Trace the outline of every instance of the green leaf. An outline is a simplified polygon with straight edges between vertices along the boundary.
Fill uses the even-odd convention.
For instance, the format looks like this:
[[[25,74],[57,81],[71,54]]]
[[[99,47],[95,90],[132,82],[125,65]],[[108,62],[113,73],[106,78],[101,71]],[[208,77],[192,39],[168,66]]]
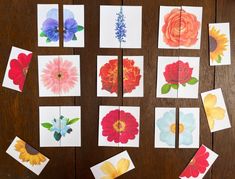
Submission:
[[[164,84],[161,89],[161,93],[164,94],[168,93],[169,92],[171,88],[171,84]]]
[[[197,83],[198,81],[198,79],[194,77],[191,77],[191,78],[187,83],[191,85],[193,85]]]
[[[217,63],[221,63],[222,58],[220,54],[216,60]]]
[[[171,84],[171,87],[174,89],[178,89],[179,87],[179,85],[177,84]]]
[[[75,34],[74,35],[72,40],[77,40],[77,38]]]
[[[46,43],[50,43],[51,41],[48,37],[46,40]]]
[[[81,31],[85,28],[83,26],[79,26],[78,24],[78,31]]]
[[[45,129],[46,127],[49,131],[50,129],[53,125],[50,123],[43,123],[41,124]]]
[[[80,119],[78,118],[73,118],[75,119],[68,120],[67,125],[70,125],[75,123]]]
[[[40,37],[47,37],[45,33],[43,31],[40,33]]]
[[[55,131],[54,133],[54,137],[56,141],[59,141],[61,138],[61,134]]]

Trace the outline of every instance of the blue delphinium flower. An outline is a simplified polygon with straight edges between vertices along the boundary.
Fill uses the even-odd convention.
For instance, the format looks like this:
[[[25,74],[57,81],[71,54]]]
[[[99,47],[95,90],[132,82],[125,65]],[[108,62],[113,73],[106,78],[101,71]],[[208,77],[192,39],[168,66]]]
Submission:
[[[120,9],[119,13],[115,14],[117,15],[116,23],[115,34],[117,36],[115,36],[118,40],[120,44],[121,47],[121,42],[126,42],[126,40],[125,40],[127,29],[126,31],[125,17],[123,12],[123,8],[121,6]]]

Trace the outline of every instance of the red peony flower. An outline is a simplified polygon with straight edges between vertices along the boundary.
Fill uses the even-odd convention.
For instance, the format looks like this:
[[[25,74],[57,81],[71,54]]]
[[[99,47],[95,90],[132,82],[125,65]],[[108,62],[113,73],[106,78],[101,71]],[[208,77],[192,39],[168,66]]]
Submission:
[[[139,84],[141,76],[140,73],[140,69],[136,66],[134,66],[134,61],[127,58],[125,59],[123,59],[123,87],[124,93],[131,93]]]
[[[162,28],[162,31],[164,35],[164,42],[168,45],[172,47],[177,47],[181,45],[187,47],[189,47],[193,45],[197,42],[198,38],[198,32],[200,27],[200,23],[195,15],[187,12],[183,9],[175,8],[163,18],[165,23]]]
[[[20,53],[17,59],[12,59],[10,62],[10,69],[8,73],[8,77],[13,80],[13,82],[15,85],[19,85],[19,88],[21,92],[23,89],[24,84],[30,62],[31,61],[32,53],[31,53],[27,55],[23,53]]]
[[[205,172],[206,170],[209,165],[207,158],[209,157],[209,153],[206,150],[205,146],[201,146],[192,159],[188,165],[181,174],[180,177],[188,177],[186,178],[192,177],[196,178],[200,174],[206,173]]]
[[[192,76],[191,77],[193,69],[194,68],[190,68],[188,62],[185,63],[179,60],[179,61],[173,63],[166,66],[165,68],[165,72],[163,73],[166,81],[167,81],[168,84],[184,84],[190,80]]]
[[[101,122],[102,128],[103,129],[102,134],[103,136],[107,136],[107,140],[110,142],[115,141],[113,142],[118,143],[120,142],[124,144],[128,142],[128,140],[133,140],[138,133],[138,123],[133,115],[128,112],[126,112],[122,110],[121,111],[117,109],[118,110],[113,110],[108,113],[102,120]]]

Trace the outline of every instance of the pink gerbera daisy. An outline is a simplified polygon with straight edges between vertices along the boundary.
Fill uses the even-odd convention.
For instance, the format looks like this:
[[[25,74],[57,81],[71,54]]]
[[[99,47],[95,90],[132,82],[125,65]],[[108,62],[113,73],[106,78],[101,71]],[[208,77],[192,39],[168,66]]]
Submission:
[[[74,87],[78,80],[78,76],[77,69],[73,64],[73,63],[67,60],[64,60],[60,57],[58,57],[47,63],[45,68],[44,68],[41,76],[42,80],[43,83],[46,88],[51,90],[52,92],[56,94],[67,93],[71,89]]]

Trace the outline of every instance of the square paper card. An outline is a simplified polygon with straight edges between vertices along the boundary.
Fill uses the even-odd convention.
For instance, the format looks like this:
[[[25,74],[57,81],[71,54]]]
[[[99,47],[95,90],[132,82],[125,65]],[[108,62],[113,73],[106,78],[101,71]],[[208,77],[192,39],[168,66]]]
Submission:
[[[10,54],[10,55],[4,77],[3,84],[2,86],[8,88],[18,91],[22,92],[26,78],[26,77],[31,60],[32,56],[32,52],[15,47],[12,47]]]
[[[157,83],[157,88],[156,92],[157,92],[156,96],[160,98],[198,98],[199,76],[199,64],[200,58],[198,57],[167,57],[159,56],[158,58]]]
[[[80,56],[78,55],[62,55],[58,56],[38,56],[38,72],[39,92],[39,96],[41,97],[66,96],[80,96]]]
[[[36,174],[39,175],[42,171],[49,161],[49,159],[34,148],[21,139],[17,137],[15,137],[15,138],[9,147],[6,152],[7,153],[16,160],[30,170]]]
[[[39,107],[39,112],[40,140],[40,147],[68,147],[73,146],[77,147],[81,146],[81,114],[80,107],[78,106],[43,106]]]
[[[98,146],[102,146],[123,147],[139,147],[139,135],[140,115],[140,111],[139,107],[125,106],[100,106],[99,109],[99,127]]]
[[[100,6],[100,48],[141,48],[142,30],[142,7],[140,6]]]
[[[218,89],[212,90],[207,92],[201,93],[201,95],[204,107],[208,122],[209,126],[211,132],[214,132],[225,129],[230,128],[231,126],[228,114],[221,89],[220,88]]]
[[[180,175],[179,178],[184,179],[202,179],[206,174],[212,165],[214,163],[218,156],[216,153],[206,147],[207,146],[202,145],[198,150],[187,166],[184,170]]]
[[[202,7],[180,6],[160,6],[159,21],[159,31],[158,44],[158,48],[167,48],[176,49],[180,48],[189,49],[200,49],[201,36],[202,16]]]
[[[38,40],[38,46],[41,47],[59,47],[59,21],[58,8],[58,4],[38,4],[37,7],[37,20]]]
[[[95,179],[112,178],[116,178],[131,170],[135,168],[135,167],[127,151],[124,151],[98,164],[90,168],[93,174]]]
[[[64,42],[64,47],[84,47],[84,5],[63,5],[63,18],[64,24],[63,22]]]
[[[211,66],[222,65],[230,65],[231,63],[231,59],[230,40],[230,28],[229,23],[212,23],[214,24],[209,24],[209,34],[210,60],[210,64]]]

